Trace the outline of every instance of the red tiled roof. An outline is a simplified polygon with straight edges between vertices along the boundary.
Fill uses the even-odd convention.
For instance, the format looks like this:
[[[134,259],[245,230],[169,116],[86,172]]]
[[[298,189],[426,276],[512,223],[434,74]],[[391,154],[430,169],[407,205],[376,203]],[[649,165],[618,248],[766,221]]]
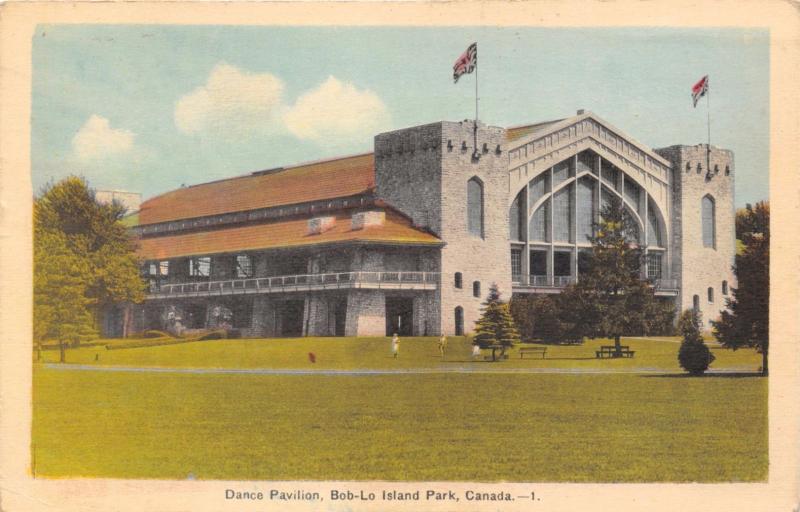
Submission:
[[[374,187],[374,161],[373,154],[360,155],[300,165],[273,172],[259,173],[177,189],[152,198],[142,203],[139,213],[139,224],[150,224],[182,219],[277,206],[355,195],[366,192]]]
[[[351,215],[356,210],[340,210],[334,214],[335,222],[331,229],[320,234],[310,235],[307,228],[308,217],[261,224],[251,224],[219,229],[140,239],[137,253],[141,258],[149,260],[266,249],[297,247],[343,242],[364,242],[412,245],[442,245],[441,240],[429,233],[413,227],[409,219],[390,209],[386,209],[385,222],[381,225],[366,227],[360,230],[351,230]]]

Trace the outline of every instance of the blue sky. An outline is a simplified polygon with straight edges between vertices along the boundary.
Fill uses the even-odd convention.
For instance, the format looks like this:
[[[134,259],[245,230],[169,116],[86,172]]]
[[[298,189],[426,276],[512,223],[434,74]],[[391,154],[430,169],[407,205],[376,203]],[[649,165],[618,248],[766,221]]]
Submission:
[[[734,150],[736,161],[736,204],[740,205],[768,198],[769,102],[769,32],[762,29],[610,29],[346,27],[286,27],[111,25],[39,25],[33,40],[32,176],[34,189],[70,174],[84,175],[94,188],[139,191],[147,198],[177,187],[293,163],[371,150],[374,133],[439,120],[460,120],[474,116],[474,76],[467,76],[452,84],[452,63],[471,41],[479,41],[480,119],[490,125],[509,126],[570,116],[579,108],[590,110],[650,147],[706,142],[706,100],[693,110],[689,88],[704,74],[710,74],[712,144]]]

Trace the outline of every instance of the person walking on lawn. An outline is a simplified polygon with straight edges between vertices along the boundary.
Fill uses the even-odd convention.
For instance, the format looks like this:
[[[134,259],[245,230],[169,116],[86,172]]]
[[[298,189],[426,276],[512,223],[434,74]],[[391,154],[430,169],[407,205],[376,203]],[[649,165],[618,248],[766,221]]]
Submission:
[[[391,348],[393,356],[395,359],[398,357],[399,351],[399,347],[400,343],[399,338],[397,333],[394,333],[391,343]]]
[[[443,333],[440,338],[438,343],[438,347],[441,357],[442,360],[444,360],[447,346],[447,338]]]

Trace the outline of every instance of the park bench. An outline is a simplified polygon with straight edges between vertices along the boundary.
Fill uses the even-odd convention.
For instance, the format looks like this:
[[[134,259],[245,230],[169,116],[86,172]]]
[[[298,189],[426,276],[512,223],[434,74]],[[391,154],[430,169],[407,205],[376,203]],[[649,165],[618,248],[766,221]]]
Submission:
[[[544,359],[548,347],[523,347],[519,349],[520,358],[522,359],[525,354],[541,354],[541,358]]]
[[[600,350],[596,351],[596,358],[612,358],[617,357],[617,351],[615,346],[601,346]],[[629,346],[621,346],[619,353],[621,357],[627,357],[631,358],[634,357],[635,351],[630,350]]]

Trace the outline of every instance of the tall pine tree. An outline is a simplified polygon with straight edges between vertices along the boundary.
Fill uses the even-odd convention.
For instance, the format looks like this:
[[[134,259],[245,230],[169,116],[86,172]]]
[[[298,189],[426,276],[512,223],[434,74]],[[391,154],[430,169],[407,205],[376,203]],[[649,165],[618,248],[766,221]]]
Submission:
[[[765,202],[759,202],[753,207],[749,205],[743,210],[737,211],[736,222],[737,238],[743,243],[743,250],[736,256],[734,271],[737,278],[737,287],[732,289],[732,296],[726,300],[727,310],[721,311],[719,321],[712,321],[714,337],[724,346],[735,350],[743,347],[754,348],[762,354],[762,375],[768,375],[769,330],[769,255],[770,251],[769,204]]]
[[[497,344],[504,346],[503,351],[521,340],[508,306],[509,305],[501,300],[497,285],[493,283],[490,288],[486,301],[482,305],[482,316],[476,323],[474,343],[484,348]]]
[[[671,305],[656,300],[654,287],[642,276],[643,250],[636,242],[639,235],[638,226],[619,198],[614,197],[602,208],[600,221],[594,224],[594,233],[590,240],[592,248],[586,263],[587,269],[581,274],[577,283],[569,286],[564,291],[560,303],[570,308],[570,320],[581,330],[580,334],[591,337],[605,337],[614,339],[617,357],[621,355],[621,336],[626,335],[643,335],[660,328],[673,314]]]

